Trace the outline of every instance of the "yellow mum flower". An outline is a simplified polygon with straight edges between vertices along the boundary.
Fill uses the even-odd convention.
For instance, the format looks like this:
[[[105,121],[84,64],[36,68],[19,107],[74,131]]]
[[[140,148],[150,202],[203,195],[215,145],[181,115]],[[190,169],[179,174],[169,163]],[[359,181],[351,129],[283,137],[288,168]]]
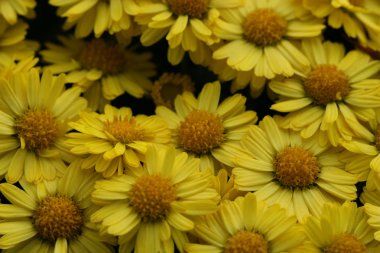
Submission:
[[[252,126],[246,136],[241,140],[242,152],[235,158],[236,166],[232,172],[235,177],[235,183],[238,189],[244,191],[255,191],[256,198],[266,201],[269,205],[279,204],[290,212],[295,214],[299,222],[303,222],[305,217],[310,214],[317,215],[321,212],[322,205],[326,202],[340,202],[357,199],[356,190],[357,177],[345,171],[343,163],[338,161],[338,154],[339,150],[331,148],[329,145],[321,146],[316,138],[304,139],[296,132],[280,129],[276,121],[267,115],[257,126]]]
[[[115,240],[109,236],[100,236],[98,230],[94,224],[90,222],[90,216],[93,212],[94,208],[90,201],[91,193],[94,187],[95,181],[99,179],[99,175],[85,171],[79,170],[74,162],[65,172],[65,174],[62,178],[47,182],[40,183],[36,185],[20,180],[21,189],[8,183],[4,183],[0,185],[1,192],[11,204],[0,204],[0,218],[2,219],[0,225],[0,249],[6,249],[2,252],[12,253],[29,252],[35,253],[38,252],[44,252],[49,253],[60,252],[64,253],[71,252],[90,252],[109,253],[113,252],[111,245]]]
[[[141,42],[144,46],[148,46],[152,45],[165,37],[169,44],[168,53],[168,60],[173,64],[178,64],[182,59],[185,52],[189,52],[192,60],[197,63],[203,62],[205,57],[204,52],[208,50],[208,46],[220,40],[213,34],[210,26],[213,21],[219,14],[217,9],[223,9],[241,6],[243,2],[242,0],[226,0],[222,1],[216,0],[194,0],[190,1],[186,0],[149,0],[147,1],[134,1],[139,4],[134,13],[136,22],[144,27],[140,38]]]
[[[6,180],[10,183],[15,183],[24,175],[28,182],[38,182],[42,180],[51,180],[62,174],[66,167],[64,160],[71,160],[73,155],[69,153],[66,146],[63,142],[65,135],[70,129],[67,125],[67,121],[74,119],[80,111],[86,108],[87,103],[85,99],[80,97],[81,90],[77,87],[72,88],[65,90],[65,78],[63,75],[57,77],[45,72],[42,76],[41,79],[37,70],[33,69],[29,72],[25,73],[17,73],[8,80],[4,79],[0,81],[0,136],[2,140],[0,147],[0,174],[5,176]]]
[[[375,141],[373,135],[360,120],[369,121],[374,119],[374,108],[380,107],[380,98],[378,94],[380,87],[380,79],[374,79],[380,68],[380,61],[376,61],[360,51],[355,50],[345,53],[343,45],[330,42],[323,42],[319,39],[311,39],[302,43],[302,50],[308,57],[311,63],[312,69],[297,77],[278,81],[274,80],[269,83],[269,88],[280,96],[277,102],[272,105],[271,109],[282,112],[290,112],[280,126],[301,132],[302,137],[308,138],[321,131],[320,137],[322,142],[328,142],[337,147],[341,139],[350,141],[355,136],[371,142]]]
[[[165,122],[156,116],[151,116],[141,115],[133,116],[131,108],[123,107],[119,109],[107,104],[104,109],[104,114],[99,114],[95,112],[81,112],[79,121],[68,123],[72,128],[79,131],[67,134],[68,139],[66,142],[71,148],[72,153],[85,156],[82,166],[85,169],[94,167],[97,172],[102,173],[104,177],[110,177],[116,174],[120,175],[124,173],[126,168],[136,168],[140,167],[140,162],[144,157],[148,145],[153,144],[168,144],[170,141],[170,132]]]
[[[80,87],[85,91],[84,96],[89,102],[89,107],[95,110],[102,109],[108,100],[112,100],[126,92],[135,97],[140,98],[152,89],[152,82],[148,79],[155,75],[155,68],[154,64],[150,62],[152,55],[149,53],[144,53],[138,54],[129,49],[124,45],[102,39],[95,39],[87,41],[77,39],[60,37],[62,45],[58,45],[51,43],[46,44],[47,49],[40,52],[44,61],[50,64],[44,68],[56,74],[61,73],[67,73],[67,81],[75,85]]]
[[[317,252],[336,253],[345,253],[349,252],[366,253],[364,252],[373,253],[379,252],[380,248],[379,243],[375,241],[373,236],[374,230],[367,223],[368,218],[363,207],[357,207],[356,203],[349,202],[345,202],[342,206],[335,203],[328,203],[323,206],[320,217],[311,216],[307,219],[304,227],[309,239],[318,250]]]
[[[277,205],[269,207],[262,201],[258,200],[253,193],[249,193],[244,197],[239,197],[234,201],[227,201],[222,203],[216,214],[206,216],[203,223],[197,223],[194,231],[204,243],[200,244],[196,244],[192,243],[185,246],[186,252],[191,253],[215,252],[222,253],[250,253],[255,252],[259,253],[276,252],[295,252],[302,253],[306,252],[296,248],[304,243],[305,235],[301,227],[296,225],[296,218],[287,214],[286,210]]]
[[[129,30],[134,29],[134,24],[132,19],[128,13],[128,9],[129,1],[115,0],[109,0],[105,1],[99,0],[91,0],[87,1],[77,0],[49,0],[49,4],[58,7],[57,12],[58,16],[66,18],[64,26],[65,31],[75,26],[75,36],[78,38],[86,37],[93,32],[97,38],[107,31],[112,34],[124,30]]]
[[[13,25],[17,23],[19,19],[18,20],[18,16],[24,16],[30,18],[35,16],[35,14],[33,10],[35,8],[36,4],[36,0],[0,0],[0,15],[5,19],[8,24]]]
[[[221,88],[220,84],[218,81],[205,84],[197,99],[191,92],[185,92],[177,97],[175,101],[175,112],[163,106],[156,107],[156,114],[161,117],[167,122],[172,134],[172,142],[180,151],[185,151],[192,156],[200,157],[202,170],[208,169],[217,170],[221,168],[221,163],[231,167],[233,164],[231,160],[232,155],[236,153],[237,143],[248,130],[249,126],[253,124],[257,121],[257,116],[255,111],[246,111],[245,104],[246,98],[239,93],[227,98],[219,104]]]
[[[115,176],[107,180],[98,181],[95,186],[95,190],[92,194],[94,203],[103,206],[91,216],[91,221],[101,223],[102,231],[110,234],[119,236],[120,252],[131,252],[134,247],[135,253],[156,252],[174,252],[174,244],[182,253],[184,244],[188,241],[186,232],[192,230],[195,225],[191,218],[211,213],[216,211],[219,195],[211,186],[211,173],[199,172],[199,159],[188,157],[185,152],[177,154],[173,149],[163,149],[149,148],[147,152],[144,167],[134,171],[128,171],[126,175]]]
[[[246,2],[242,7],[220,10],[220,16],[215,22],[213,29],[215,35],[227,41],[227,43],[214,51],[213,58],[218,59],[227,59],[227,64],[238,71],[253,71],[256,76],[272,79],[277,75],[291,76],[295,73],[303,73],[309,69],[309,62],[303,53],[299,51],[293,41],[318,36],[324,28],[323,20],[308,16],[296,0],[251,0]]]
[[[303,0],[303,6],[312,12],[312,14],[318,17],[323,18],[327,17],[328,25],[336,29],[343,28],[348,37],[357,38],[362,45],[369,46],[374,49],[380,50],[380,40],[378,35],[380,31],[380,6],[378,0]]]

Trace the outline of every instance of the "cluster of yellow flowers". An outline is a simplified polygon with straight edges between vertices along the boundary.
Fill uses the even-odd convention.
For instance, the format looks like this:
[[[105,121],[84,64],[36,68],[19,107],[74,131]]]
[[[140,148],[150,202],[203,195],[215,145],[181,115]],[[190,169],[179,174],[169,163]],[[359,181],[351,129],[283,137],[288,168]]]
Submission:
[[[27,30],[32,19],[39,19],[38,10],[41,0],[0,0],[0,233],[0,249],[5,253],[175,253],[314,253],[380,253],[380,61],[375,59],[380,53],[380,0],[50,0],[43,4],[56,11],[56,17],[64,21],[56,41],[34,41],[29,39]],[[205,70],[215,80],[195,82],[196,76],[165,70],[163,61],[175,67],[186,61]],[[260,115],[262,104],[257,107],[258,114],[245,105],[264,96],[270,101],[271,115]],[[154,105],[154,112],[147,114],[128,99],[119,100],[127,94],[130,98],[149,101]],[[156,59],[155,54],[163,49],[166,59]],[[328,36],[325,30],[334,31],[336,36]],[[229,87],[228,95],[224,95],[224,87]]]

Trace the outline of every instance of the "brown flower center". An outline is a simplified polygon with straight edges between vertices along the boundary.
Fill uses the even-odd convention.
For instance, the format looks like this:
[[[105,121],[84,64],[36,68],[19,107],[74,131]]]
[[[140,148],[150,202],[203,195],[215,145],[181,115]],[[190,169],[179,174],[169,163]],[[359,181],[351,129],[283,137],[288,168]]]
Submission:
[[[339,236],[334,240],[332,244],[325,248],[323,252],[328,253],[363,253],[367,252],[366,248],[363,244],[356,236],[349,234],[344,234]]]
[[[109,133],[115,138],[122,143],[127,144],[136,141],[144,140],[145,138],[145,134],[143,130],[138,126],[135,119],[133,118],[129,118],[131,119],[124,118],[126,119],[114,119],[113,121],[109,121],[105,122],[105,131]]]
[[[209,0],[167,0],[169,6],[172,12],[176,14],[177,15],[187,15],[191,17],[192,18],[202,18],[205,13],[207,13],[209,4]]]
[[[175,189],[168,178],[163,177],[159,175],[147,175],[139,178],[135,183],[132,188],[130,192],[130,204],[141,217],[146,220],[152,222],[161,220],[166,218],[171,208],[170,204],[176,199]]]
[[[59,134],[59,127],[51,112],[45,109],[37,110],[30,109],[25,112],[16,120],[15,124],[15,128],[18,133],[22,146],[25,145],[25,148],[31,151],[38,152],[49,148],[53,145],[57,138]]]
[[[171,109],[175,108],[174,107],[174,101],[177,95],[181,94],[185,91],[194,92],[194,84],[191,79],[190,76],[182,74],[176,73],[164,73],[154,84],[152,91],[152,97],[156,106],[163,105]]]
[[[243,24],[243,29],[246,40],[253,43],[257,46],[268,46],[273,45],[279,42],[285,34],[287,29],[287,21],[277,13],[271,9],[257,9],[249,14]]]
[[[334,65],[330,64],[319,64],[314,70],[310,72],[308,76],[304,81],[304,87],[306,94],[312,98],[314,102],[318,104],[325,105],[331,102],[337,101],[341,100],[349,94],[350,88],[347,76]]]
[[[285,187],[298,188],[302,188],[307,187],[311,185],[316,181],[318,174],[320,170],[318,163],[317,158],[307,150],[303,148],[299,147],[287,147],[281,153],[280,151],[274,161],[275,176],[278,181]]]
[[[33,224],[38,234],[42,239],[47,240],[53,242],[60,238],[72,239],[81,234],[83,224],[83,220],[82,213],[78,205],[71,199],[67,197],[63,196],[49,196],[42,200],[37,208],[34,213],[32,219]]]
[[[218,116],[206,111],[191,111],[187,116],[183,122],[182,120],[179,130],[179,145],[187,151],[192,152],[197,154],[201,154],[206,153],[219,146],[223,143],[224,139],[223,132],[224,134],[224,129],[221,118]]]
[[[259,234],[254,232],[244,231],[240,231],[228,239],[227,245],[225,249],[224,253],[267,253],[268,251],[268,243],[264,238],[263,236]]]
[[[102,71],[106,74],[116,74],[122,72],[125,68],[126,62],[126,58],[124,57],[124,53],[120,45],[105,41],[101,39],[93,39],[78,53],[77,59],[82,66],[87,69],[97,69]]]

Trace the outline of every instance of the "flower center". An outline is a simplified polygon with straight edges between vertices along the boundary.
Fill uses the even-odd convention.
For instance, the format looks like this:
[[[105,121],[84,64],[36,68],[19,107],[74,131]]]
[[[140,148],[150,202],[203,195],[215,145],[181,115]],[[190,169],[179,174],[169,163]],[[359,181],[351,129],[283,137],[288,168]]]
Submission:
[[[249,42],[253,43],[257,46],[268,46],[273,45],[280,41],[285,34],[287,29],[287,21],[277,13],[271,9],[258,9],[248,14],[243,25],[243,29],[245,37]]]
[[[167,0],[169,6],[172,12],[179,16],[180,15],[187,15],[193,18],[202,18],[204,14],[208,11],[209,1],[210,0]]]
[[[201,154],[206,153],[222,144],[224,140],[223,131],[224,133],[224,128],[220,117],[211,113],[204,111],[191,111],[185,119],[181,124],[179,128],[179,145],[187,151],[192,152],[197,154]]]
[[[380,151],[380,125],[379,125],[376,130],[375,135],[375,145],[378,151]]]
[[[126,144],[130,143],[134,141],[144,140],[145,136],[145,134],[143,130],[139,128],[134,118],[129,119],[125,118],[126,119],[114,119],[113,121],[109,121],[105,122],[105,131],[109,133],[119,141],[122,143]]]
[[[164,73],[154,84],[152,91],[152,97],[156,106],[163,105],[171,109],[175,108],[174,107],[174,101],[177,95],[181,94],[185,91],[194,92],[194,84],[191,79],[190,76],[182,74],[176,73]]]
[[[337,237],[332,244],[325,248],[323,252],[328,253],[362,253],[367,252],[365,247],[361,241],[356,238],[356,236],[348,234],[344,234]]]
[[[30,109],[25,112],[16,120],[15,124],[15,128],[18,133],[22,146],[25,145],[25,148],[31,151],[38,152],[51,147],[57,138],[59,133],[59,129],[58,124],[54,118],[51,112],[44,109],[40,110],[36,110]]]
[[[254,232],[244,231],[240,231],[228,239],[227,245],[225,249],[224,253],[267,253],[268,251],[268,243],[264,238],[263,236],[259,234]]]
[[[314,70],[310,72],[308,76],[304,81],[304,87],[306,94],[312,98],[315,103],[325,105],[328,103],[336,101],[341,100],[349,94],[350,88],[347,76],[334,65],[330,64],[319,64]]]
[[[82,213],[78,205],[71,199],[67,197],[63,196],[49,196],[42,200],[32,216],[34,226],[39,235],[42,239],[47,240],[53,242],[60,238],[72,239],[81,234],[83,224],[83,220]]]
[[[175,189],[168,178],[163,177],[159,175],[147,175],[141,177],[137,179],[130,192],[130,204],[135,210],[142,218],[152,222],[159,221],[166,218],[171,208],[170,204],[176,199]]]
[[[298,188],[303,188],[309,186],[315,182],[320,171],[319,165],[316,157],[307,150],[303,148],[299,147],[287,147],[281,153],[280,151],[274,161],[275,175],[276,179],[285,187]]]
[[[122,49],[120,45],[105,41],[101,39],[92,39],[79,53],[77,59],[82,66],[87,69],[97,69],[102,71],[106,74],[114,74],[122,72],[125,68],[126,60]]]
[[[363,4],[363,0],[349,0],[350,3],[355,6],[362,6]]]

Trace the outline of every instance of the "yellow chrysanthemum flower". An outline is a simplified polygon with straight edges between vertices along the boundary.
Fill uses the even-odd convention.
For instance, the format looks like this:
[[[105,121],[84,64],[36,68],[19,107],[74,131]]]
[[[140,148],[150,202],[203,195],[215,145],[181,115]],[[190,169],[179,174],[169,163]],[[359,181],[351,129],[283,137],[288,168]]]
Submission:
[[[109,253],[113,252],[111,245],[115,242],[114,238],[110,236],[100,236],[97,228],[94,223],[90,223],[90,216],[94,211],[94,207],[90,200],[95,181],[99,179],[99,175],[91,172],[79,170],[75,162],[65,171],[65,175],[62,178],[47,182],[40,183],[36,185],[30,184],[23,180],[20,180],[21,189],[8,183],[4,183],[0,185],[1,192],[11,204],[0,204],[0,218],[2,219],[0,225],[0,247],[4,253],[15,253],[28,252],[35,253],[39,252],[54,253],[59,252],[63,253],[74,252],[90,252]]]
[[[359,39],[360,43],[365,46],[369,46],[374,49],[380,50],[380,41],[379,37],[380,27],[380,6],[378,0],[303,0],[303,6],[310,11],[316,16],[322,18],[327,18],[328,25],[336,29],[343,28],[346,34],[350,37]]]
[[[150,62],[152,55],[149,53],[144,53],[138,54],[129,49],[124,45],[102,39],[94,39],[90,41],[79,40],[71,37],[69,38],[59,37],[62,45],[58,45],[51,43],[46,43],[47,49],[40,52],[44,61],[50,64],[44,68],[54,73],[67,73],[67,81],[81,87],[85,91],[84,96],[89,102],[89,107],[95,110],[102,109],[108,100],[112,100],[126,92],[135,97],[140,98],[152,89],[152,83],[149,78],[155,75],[155,68],[154,64]]]
[[[77,155],[85,156],[82,168],[88,169],[94,167],[97,172],[102,173],[104,177],[110,177],[116,174],[121,175],[129,168],[136,168],[140,167],[140,161],[144,159],[144,154],[149,144],[168,144],[170,141],[170,132],[165,122],[160,117],[141,115],[133,116],[131,109],[126,107],[116,108],[110,105],[105,105],[104,114],[99,114],[95,112],[90,112],[84,111],[80,113],[80,120],[68,123],[72,128],[78,131],[67,134],[68,139],[66,142],[71,148],[71,152]]]
[[[218,59],[227,59],[227,64],[238,71],[253,71],[256,76],[263,77],[270,79],[278,75],[291,76],[295,73],[302,73],[310,69],[309,62],[303,53],[299,51],[293,41],[318,36],[324,28],[323,20],[308,16],[296,0],[251,0],[246,2],[242,7],[220,10],[220,16],[215,22],[213,29],[215,35],[227,41],[227,43],[214,51],[213,58]]]
[[[67,124],[68,121],[74,119],[80,111],[86,108],[87,103],[85,99],[80,97],[81,90],[77,87],[72,88],[65,90],[65,77],[62,75],[57,77],[45,72],[40,79],[39,72],[33,68],[30,72],[22,73],[17,73],[7,80],[4,79],[0,80],[0,136],[1,140],[0,151],[0,175],[5,175],[6,180],[10,183],[15,183],[24,175],[29,182],[38,182],[42,180],[51,180],[62,174],[66,167],[64,160],[69,160],[73,158],[73,155],[69,153],[66,146],[63,142],[66,134],[70,129]]]
[[[21,60],[35,55],[35,52],[38,50],[39,46],[38,42],[26,40],[27,30],[29,25],[22,20],[18,20],[15,24],[12,25],[8,24],[6,20],[0,17],[0,62],[6,62],[8,57],[12,60]],[[0,0],[0,13],[1,11],[1,2],[5,0]]]
[[[111,34],[124,30],[133,30],[135,25],[131,17],[128,13],[129,5],[132,4],[128,1],[116,0],[109,0],[105,1],[101,0],[91,0],[87,1],[77,0],[49,0],[49,4],[58,7],[57,14],[58,16],[66,18],[64,26],[65,31],[75,26],[75,36],[78,38],[85,38],[93,32],[96,38],[100,37],[103,33],[107,31]]]
[[[221,89],[219,81],[205,84],[197,99],[191,92],[185,92],[177,97],[175,101],[175,112],[163,106],[156,107],[156,114],[166,120],[172,133],[172,141],[179,150],[185,151],[192,156],[200,157],[202,170],[209,169],[216,171],[221,168],[221,164],[232,166],[231,156],[236,153],[237,143],[248,130],[249,126],[253,124],[257,121],[257,114],[253,111],[246,111],[245,104],[246,98],[240,94],[229,97],[219,104]]]
[[[311,71],[305,72],[299,77],[277,81],[273,80],[269,85],[270,89],[280,96],[271,109],[282,112],[289,112],[280,126],[302,132],[301,137],[308,138],[321,131],[321,142],[328,142],[337,147],[341,139],[350,141],[354,136],[373,142],[375,137],[359,120],[372,121],[375,114],[374,109],[380,107],[380,98],[378,94],[380,87],[380,79],[375,79],[374,75],[380,70],[380,61],[373,60],[367,55],[357,50],[350,51],[346,55],[343,45],[327,41],[322,43],[321,39],[311,39],[302,43],[303,52],[308,56],[312,67]]]
[[[356,203],[349,202],[345,202],[342,206],[335,203],[329,203],[324,205],[319,216],[311,216],[307,219],[304,227],[309,239],[318,250],[317,252],[336,253],[346,253],[350,252],[365,253],[374,253],[379,252],[380,248],[379,243],[375,241],[373,236],[374,230],[367,223],[368,218],[364,211],[364,207],[357,207]]]
[[[249,193],[244,197],[239,197],[234,201],[227,201],[222,203],[216,214],[206,216],[203,223],[197,223],[194,231],[204,243],[200,244],[192,243],[185,246],[186,252],[191,253],[215,252],[222,253],[247,253],[258,252],[262,253],[271,252],[285,252],[304,253],[304,251],[297,250],[297,247],[304,243],[305,235],[301,227],[296,225],[297,218],[287,215],[286,210],[277,205],[268,207],[265,202],[258,200],[253,193]]]
[[[197,63],[205,62],[205,51],[209,51],[208,46],[219,41],[219,38],[215,37],[210,27],[212,22],[219,14],[218,9],[223,9],[241,6],[243,2],[242,0],[226,0],[222,1],[216,0],[194,0],[190,1],[184,0],[150,0],[146,1],[135,1],[138,5],[134,14],[136,22],[144,28],[140,38],[141,42],[144,46],[148,46],[152,45],[161,39],[165,37],[169,44],[168,53],[168,60],[173,64],[178,64],[182,59],[185,52],[189,52],[191,59]]]
[[[8,24],[13,25],[17,23],[19,19],[17,18],[20,16],[24,16],[30,18],[34,17],[35,15],[34,11],[32,10],[35,8],[36,4],[36,0],[0,0],[0,15],[5,19]]]
[[[91,216],[91,221],[101,223],[102,231],[119,236],[120,252],[131,252],[133,248],[135,253],[158,252],[174,252],[174,243],[181,253],[184,245],[188,240],[185,232],[192,230],[194,225],[191,217],[197,217],[201,215],[209,214],[216,211],[219,195],[211,186],[211,173],[199,172],[199,159],[189,157],[183,152],[178,154],[172,149],[164,149],[149,148],[147,152],[144,167],[134,171],[128,171],[126,175],[115,176],[108,180],[98,181],[95,186],[95,190],[92,195],[94,203],[103,206]]]
[[[318,215],[324,202],[340,202],[357,199],[356,190],[357,177],[345,171],[343,163],[338,161],[338,150],[328,145],[321,146],[316,138],[304,139],[296,132],[280,129],[277,122],[267,115],[259,124],[251,127],[248,133],[241,141],[242,151],[236,158],[236,166],[232,172],[235,177],[235,183],[238,189],[244,191],[255,191],[256,196],[271,205],[278,203],[292,214],[294,213],[301,223],[308,214]]]

